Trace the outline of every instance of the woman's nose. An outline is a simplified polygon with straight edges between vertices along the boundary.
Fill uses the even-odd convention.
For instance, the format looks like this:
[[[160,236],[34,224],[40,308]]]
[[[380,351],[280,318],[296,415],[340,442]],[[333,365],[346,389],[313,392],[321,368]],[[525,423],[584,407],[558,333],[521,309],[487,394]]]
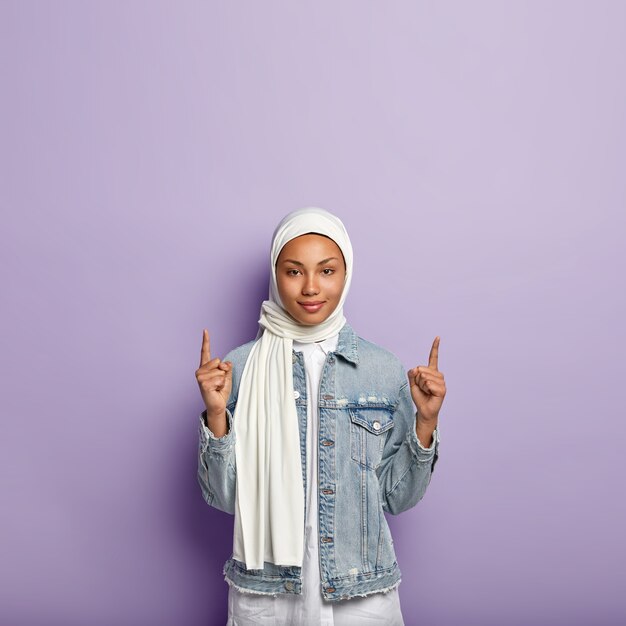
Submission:
[[[316,277],[313,275],[306,279],[305,284],[302,291],[304,295],[313,295],[319,292],[319,288],[317,282]]]

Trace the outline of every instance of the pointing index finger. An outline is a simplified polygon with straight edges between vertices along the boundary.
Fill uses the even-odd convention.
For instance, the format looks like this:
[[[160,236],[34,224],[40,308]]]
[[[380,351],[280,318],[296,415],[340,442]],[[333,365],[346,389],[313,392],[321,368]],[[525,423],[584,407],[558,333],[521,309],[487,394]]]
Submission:
[[[434,341],[430,351],[429,358],[429,367],[433,368],[438,371],[438,352],[440,340],[440,336],[437,336]]]
[[[210,339],[208,331],[209,330],[203,329],[203,340],[202,344],[200,365],[200,367],[211,360],[210,351]]]

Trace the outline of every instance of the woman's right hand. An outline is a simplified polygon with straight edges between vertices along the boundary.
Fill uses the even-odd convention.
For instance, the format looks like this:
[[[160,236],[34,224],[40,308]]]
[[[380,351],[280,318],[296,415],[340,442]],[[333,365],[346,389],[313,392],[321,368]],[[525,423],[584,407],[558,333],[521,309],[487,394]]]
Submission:
[[[216,417],[225,415],[225,410],[232,386],[232,362],[222,362],[218,357],[211,359],[210,348],[210,341],[208,330],[204,329],[201,353],[200,366],[196,371],[196,376],[202,397],[206,406],[208,417]]]

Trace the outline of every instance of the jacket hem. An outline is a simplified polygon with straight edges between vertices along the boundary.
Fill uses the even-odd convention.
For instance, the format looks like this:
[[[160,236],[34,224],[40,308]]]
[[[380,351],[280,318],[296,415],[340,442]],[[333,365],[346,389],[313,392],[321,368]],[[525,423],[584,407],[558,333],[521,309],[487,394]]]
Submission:
[[[364,597],[372,595],[376,593],[388,593],[399,587],[401,582],[401,578],[396,581],[396,582],[389,586],[381,589],[376,589],[368,591],[364,593],[358,593],[353,595],[348,598],[343,598],[344,600],[356,597]]]
[[[354,577],[327,579],[322,585],[322,594],[325,600],[336,601],[349,599],[354,597],[367,596],[376,593],[387,593],[399,585],[401,581],[401,573],[397,564],[377,575],[373,572],[365,574],[358,574]]]
[[[263,573],[263,570],[249,570],[255,572],[255,574],[249,574],[245,567],[238,564],[234,558],[230,558],[225,562],[223,570],[224,578],[230,585],[234,586],[244,592],[274,595],[279,593],[284,594],[297,594],[301,593],[302,582],[300,576],[296,574],[289,568],[282,568],[279,566],[272,566],[278,570],[274,573]]]
[[[233,588],[240,592],[255,595],[269,595],[276,598],[278,594],[274,592],[270,592],[255,590],[240,586],[236,584],[225,575],[224,578],[228,585]]]
[[[300,595],[302,591],[302,577],[285,567],[276,573],[269,573],[263,574],[263,570],[254,570],[257,574],[248,574],[231,558],[226,561],[223,570],[224,578],[229,585],[244,593],[267,595]],[[344,600],[356,597],[363,597],[376,593],[387,593],[398,587],[401,581],[401,572],[396,562],[392,567],[378,573],[372,572],[357,574],[352,576],[336,578],[331,578],[321,581],[320,587],[323,598],[328,601],[335,601]]]

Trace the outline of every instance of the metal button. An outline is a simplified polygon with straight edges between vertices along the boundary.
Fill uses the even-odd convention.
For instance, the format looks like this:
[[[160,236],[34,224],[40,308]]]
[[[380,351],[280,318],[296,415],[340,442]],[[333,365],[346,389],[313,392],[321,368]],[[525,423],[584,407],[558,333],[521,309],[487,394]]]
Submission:
[[[295,390],[294,393],[294,398],[297,399],[301,396],[300,395],[299,391]]]
[[[374,421],[373,426],[374,430],[380,430],[381,426],[380,422],[378,421]]]
[[[292,591],[294,588],[294,583],[291,581],[287,581],[284,586],[288,591]]]
[[[332,593],[335,592],[336,589],[333,587],[327,587],[326,590],[328,593]]]

